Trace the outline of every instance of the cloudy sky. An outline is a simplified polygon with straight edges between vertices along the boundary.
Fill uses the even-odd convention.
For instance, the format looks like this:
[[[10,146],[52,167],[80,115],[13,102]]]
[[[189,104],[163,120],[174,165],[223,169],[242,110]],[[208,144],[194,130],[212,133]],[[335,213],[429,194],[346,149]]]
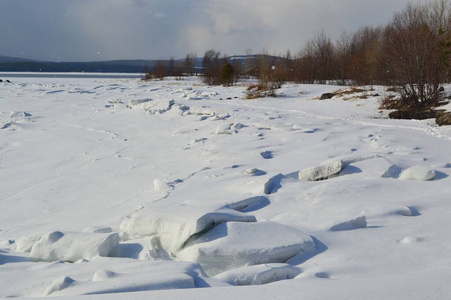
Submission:
[[[272,54],[285,53],[289,48],[293,54],[298,52],[309,38],[313,38],[318,31],[323,30],[334,40],[343,31],[352,32],[363,26],[376,26],[386,24],[392,17],[394,13],[403,9],[408,2],[423,2],[419,0],[207,0],[0,0],[0,55],[54,61],[84,61],[122,59],[154,59],[174,57],[181,58],[191,51],[201,57],[206,50],[213,48],[229,55],[245,53],[248,48],[256,52],[264,49]]]

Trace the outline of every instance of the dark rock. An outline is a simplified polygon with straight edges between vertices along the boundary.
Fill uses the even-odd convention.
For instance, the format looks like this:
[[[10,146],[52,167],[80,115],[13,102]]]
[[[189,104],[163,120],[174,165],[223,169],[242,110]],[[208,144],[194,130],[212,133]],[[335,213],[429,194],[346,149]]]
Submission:
[[[441,86],[440,88],[439,86],[438,92],[444,92],[445,90],[443,86]]]
[[[435,118],[441,113],[441,111],[431,110],[398,110],[390,113],[389,114],[389,118],[394,119],[411,119],[422,120],[426,119]]]
[[[2,78],[1,80],[0,78],[0,82],[3,82]]]
[[[10,80],[6,80],[7,83],[11,83]]]
[[[447,125],[451,125],[451,112],[441,112],[436,118],[436,123],[440,126]]]
[[[323,100],[330,99],[335,96],[333,93],[325,93],[321,95],[320,100]]]

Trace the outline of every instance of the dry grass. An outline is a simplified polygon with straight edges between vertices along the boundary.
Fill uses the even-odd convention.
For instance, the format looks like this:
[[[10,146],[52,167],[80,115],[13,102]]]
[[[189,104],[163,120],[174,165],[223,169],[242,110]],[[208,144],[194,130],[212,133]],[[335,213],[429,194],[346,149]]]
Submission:
[[[353,88],[345,89],[340,89],[333,92],[334,95],[338,97],[342,97],[347,95],[351,95],[359,93],[363,93],[368,92],[367,90],[357,87],[351,87]],[[354,98],[356,97],[352,97],[349,99]]]
[[[268,86],[261,84],[252,84],[247,87],[246,92],[246,99],[252,99],[268,97],[275,97],[275,94],[274,89],[269,88]]]
[[[402,103],[400,99],[397,99],[396,95],[391,94],[387,94],[389,95],[384,96],[380,101],[379,109],[398,109],[402,107]]]

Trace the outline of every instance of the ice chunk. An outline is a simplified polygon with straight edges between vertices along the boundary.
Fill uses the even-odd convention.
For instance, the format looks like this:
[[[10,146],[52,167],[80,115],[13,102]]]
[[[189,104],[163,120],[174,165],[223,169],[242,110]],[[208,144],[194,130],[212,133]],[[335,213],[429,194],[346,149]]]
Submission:
[[[354,219],[344,222],[337,224],[331,227],[331,230],[334,231],[339,231],[350,230],[367,227],[367,223],[366,218],[365,216],[361,216]]]
[[[115,272],[107,270],[97,270],[93,276],[92,281],[103,281],[116,276],[117,275]]]
[[[103,233],[84,233],[68,232],[64,233],[59,231],[55,231],[44,235],[41,239],[34,244],[31,250],[30,257],[36,260],[43,261],[56,261],[60,260],[65,261],[74,262],[80,259],[91,259],[97,256],[108,256],[112,249],[119,244],[120,239],[118,233],[111,233],[107,234]]]
[[[222,124],[218,125],[215,131],[215,135],[229,134],[233,134],[231,133],[235,132],[231,130],[230,125],[231,124]]]
[[[215,276],[215,278],[226,282],[230,284],[239,286],[246,285],[260,285],[282,280],[292,279],[301,273],[300,268],[293,267],[287,264],[265,264],[263,265],[247,266],[235,269],[225,272],[219,274]]]
[[[214,275],[232,269],[248,265],[252,265],[268,263],[283,263],[297,254],[302,251],[313,251],[315,248],[315,244],[312,238],[307,234],[291,227],[267,221],[256,223],[243,223],[231,222],[222,224],[209,231],[197,240],[190,246],[179,252],[177,258],[181,260],[192,261],[198,261],[209,275]]]
[[[130,240],[126,242],[121,243],[112,250],[110,256],[115,257],[123,257],[136,259],[141,260],[171,260],[170,256],[162,247],[158,237],[157,236],[153,236],[135,240]]]
[[[76,281],[71,278],[67,276],[64,276],[64,277],[54,280],[51,285],[47,287],[42,296],[44,297],[49,295],[55,292],[60,291],[68,287],[74,283]]]
[[[433,180],[436,175],[436,171],[433,169],[427,167],[416,165],[405,170],[400,174],[399,179],[404,180],[413,180],[424,181]]]
[[[133,108],[137,108],[138,105],[145,103],[151,102],[153,100],[149,98],[145,98],[147,99],[133,99],[129,101],[129,106]]]
[[[41,238],[43,234],[41,233],[36,233],[34,234],[29,236],[25,236],[21,237],[16,240],[16,251],[19,252],[30,252],[32,248],[33,245]]]
[[[154,188],[156,191],[163,192],[167,192],[173,189],[170,185],[169,185],[163,180],[159,179],[155,179],[154,182]]]
[[[298,175],[299,180],[308,181],[315,181],[319,180],[326,179],[340,172],[342,168],[342,162],[339,160],[335,161],[321,164],[319,166],[307,169],[301,170]]]
[[[130,239],[136,239],[148,236],[158,235],[162,246],[166,251],[174,253],[180,250],[190,237],[194,235],[210,229],[216,225],[226,222],[232,221],[245,222],[256,222],[255,216],[241,213],[231,209],[224,208],[219,210],[200,215],[186,213],[186,214],[173,211],[166,214],[137,214],[123,221],[120,226],[121,232],[126,234]]]
[[[18,112],[12,111],[9,116],[10,120],[23,119],[28,118],[32,116],[30,113],[24,112]]]

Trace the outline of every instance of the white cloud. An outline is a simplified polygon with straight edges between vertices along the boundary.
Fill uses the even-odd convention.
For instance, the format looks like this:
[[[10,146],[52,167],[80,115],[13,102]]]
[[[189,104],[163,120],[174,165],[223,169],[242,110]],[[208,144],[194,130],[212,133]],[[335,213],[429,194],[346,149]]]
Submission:
[[[182,57],[189,52],[196,52],[201,56],[203,52],[211,48],[230,54],[239,54],[250,48],[258,51],[265,48],[271,53],[284,53],[288,48],[294,53],[301,49],[307,40],[323,29],[333,37],[337,36],[344,30],[352,32],[365,25],[371,26],[385,24],[392,16],[394,12],[404,8],[408,0],[273,0],[128,0],[83,0],[71,1],[49,0],[23,0],[19,1],[6,1],[0,13],[0,39],[9,42],[0,44],[0,55],[20,56],[20,50],[26,54],[32,52],[34,57],[51,60],[79,60],[133,58],[164,58],[172,56]]]

